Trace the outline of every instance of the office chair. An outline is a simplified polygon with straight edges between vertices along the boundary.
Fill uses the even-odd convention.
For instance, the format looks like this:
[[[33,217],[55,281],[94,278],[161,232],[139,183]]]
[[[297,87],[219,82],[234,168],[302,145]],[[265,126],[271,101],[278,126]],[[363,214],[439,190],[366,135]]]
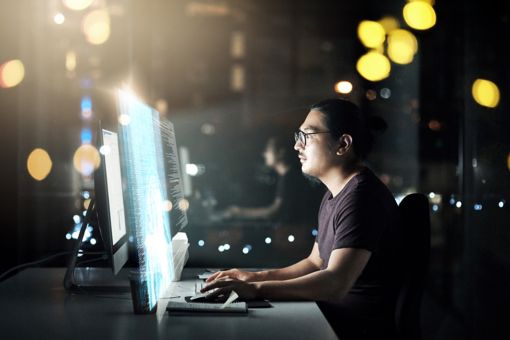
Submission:
[[[430,251],[430,222],[429,205],[427,197],[424,194],[414,193],[406,196],[401,202],[399,206],[403,231],[405,256],[403,267],[404,271],[403,282],[397,300],[395,317],[397,332],[400,339],[413,340],[417,340],[421,339],[420,312],[422,296],[424,291],[427,276]]]

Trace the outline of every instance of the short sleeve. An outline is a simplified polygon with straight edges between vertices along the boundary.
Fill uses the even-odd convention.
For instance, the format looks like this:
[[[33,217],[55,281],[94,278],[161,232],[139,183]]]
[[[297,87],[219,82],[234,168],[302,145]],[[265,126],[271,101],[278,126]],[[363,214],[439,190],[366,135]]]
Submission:
[[[380,224],[387,220],[386,219],[380,204],[375,201],[370,193],[362,190],[355,190],[346,196],[339,213],[335,216],[334,225],[335,230],[334,237],[333,249],[346,248],[359,248],[368,250],[372,252],[376,250],[383,231],[386,226]]]

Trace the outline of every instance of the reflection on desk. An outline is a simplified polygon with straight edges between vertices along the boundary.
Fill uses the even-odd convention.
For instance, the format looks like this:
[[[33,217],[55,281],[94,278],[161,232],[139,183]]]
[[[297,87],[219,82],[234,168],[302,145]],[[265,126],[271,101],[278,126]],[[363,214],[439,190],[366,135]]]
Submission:
[[[217,316],[187,316],[173,317],[165,313],[166,304],[172,298],[182,299],[194,291],[196,277],[203,269],[185,268],[181,281],[172,283],[163,297],[158,303],[157,313],[150,315],[134,315],[130,295],[125,292],[113,295],[83,294],[70,294],[64,290],[62,284],[65,268],[33,268],[21,272],[0,284],[0,303],[1,308],[0,325],[3,339],[95,339],[180,339],[253,339],[262,337],[266,339],[337,339],[336,335],[314,302],[272,302],[274,308],[250,309],[247,317],[222,316],[220,328]]]

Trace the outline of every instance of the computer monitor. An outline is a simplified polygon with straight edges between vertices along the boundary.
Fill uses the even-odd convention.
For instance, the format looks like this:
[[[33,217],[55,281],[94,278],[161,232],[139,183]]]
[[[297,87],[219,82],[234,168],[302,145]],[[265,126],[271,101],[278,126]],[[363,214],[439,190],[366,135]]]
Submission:
[[[157,111],[133,95],[123,90],[117,90],[118,113],[120,125],[119,132],[121,167],[125,182],[124,195],[127,227],[133,231],[140,270],[140,280],[143,281],[147,296],[148,310],[156,304],[157,300],[175,278],[172,243],[172,237],[187,224],[186,211],[188,207],[182,193],[182,183],[173,125],[170,121],[161,118]]]
[[[101,166],[95,171],[95,185],[96,209],[98,216],[99,224],[102,229],[105,248],[108,253],[111,266],[114,274],[118,273],[128,260],[128,235],[127,235],[123,196],[121,170],[119,151],[118,137],[117,133],[100,128],[98,135],[99,150],[101,155]]]
[[[103,129],[99,121],[97,132],[96,147],[100,153],[101,162],[94,174],[94,196],[90,203],[80,229],[80,233],[72,253],[64,281],[65,289],[82,288],[109,289],[124,291],[118,281],[105,279],[104,275],[93,275],[89,271],[78,280],[75,280],[75,269],[85,231],[89,223],[97,227],[103,241],[105,256],[115,276],[128,260],[129,255],[128,248],[128,236],[126,226],[119,146],[117,133]]]

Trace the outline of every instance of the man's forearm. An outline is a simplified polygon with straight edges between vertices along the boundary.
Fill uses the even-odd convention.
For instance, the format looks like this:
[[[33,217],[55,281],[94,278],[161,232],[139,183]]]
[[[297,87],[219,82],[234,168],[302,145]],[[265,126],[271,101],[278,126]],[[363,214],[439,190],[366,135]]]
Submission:
[[[271,299],[292,300],[312,300],[316,301],[323,300],[339,300],[347,293],[350,288],[349,283],[339,280],[338,276],[326,269],[313,272],[303,276],[292,279],[275,281],[265,281],[252,283],[256,288],[257,296]]]
[[[292,279],[306,275],[320,269],[314,263],[308,259],[310,258],[305,258],[299,262],[287,267],[283,268],[276,269],[258,272],[254,281],[264,281],[287,280]]]

